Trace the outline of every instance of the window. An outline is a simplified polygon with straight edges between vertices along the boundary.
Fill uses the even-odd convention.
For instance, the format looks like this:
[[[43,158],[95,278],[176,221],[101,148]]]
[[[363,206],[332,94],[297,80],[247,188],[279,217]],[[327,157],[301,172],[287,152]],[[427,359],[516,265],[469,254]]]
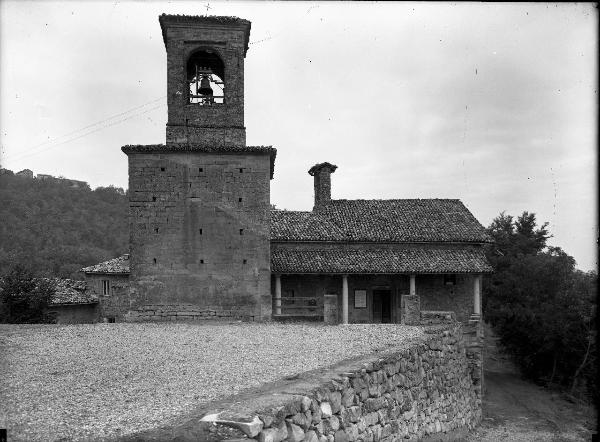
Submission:
[[[360,289],[362,290],[354,290],[354,308],[366,308],[367,306],[366,294],[366,290]]]
[[[106,296],[108,296],[110,293],[110,281],[108,280],[102,280],[102,294]]]
[[[449,286],[450,286],[456,285],[456,275],[454,274],[448,274],[444,275],[444,285]]]
[[[244,229],[239,229],[239,233],[240,235],[244,235]]]

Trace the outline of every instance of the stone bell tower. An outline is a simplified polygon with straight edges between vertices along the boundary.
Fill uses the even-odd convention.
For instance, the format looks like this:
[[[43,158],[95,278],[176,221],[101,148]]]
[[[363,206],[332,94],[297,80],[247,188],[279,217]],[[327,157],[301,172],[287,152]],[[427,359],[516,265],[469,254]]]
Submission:
[[[129,320],[168,320],[230,317],[262,320],[271,318],[269,217],[270,203],[270,180],[273,175],[276,150],[269,146],[246,146],[244,121],[244,60],[248,46],[250,21],[232,17],[164,15],[159,18],[167,54],[167,87],[168,119],[166,129],[166,145],[126,145],[121,149],[128,155],[129,167],[130,227],[130,293]]]

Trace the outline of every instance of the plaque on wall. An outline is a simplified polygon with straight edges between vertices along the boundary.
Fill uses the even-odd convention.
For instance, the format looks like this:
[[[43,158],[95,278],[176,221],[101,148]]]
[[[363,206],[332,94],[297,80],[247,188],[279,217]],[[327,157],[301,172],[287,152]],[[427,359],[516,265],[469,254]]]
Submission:
[[[355,290],[354,293],[354,308],[366,308],[367,306],[366,294],[366,290]]]

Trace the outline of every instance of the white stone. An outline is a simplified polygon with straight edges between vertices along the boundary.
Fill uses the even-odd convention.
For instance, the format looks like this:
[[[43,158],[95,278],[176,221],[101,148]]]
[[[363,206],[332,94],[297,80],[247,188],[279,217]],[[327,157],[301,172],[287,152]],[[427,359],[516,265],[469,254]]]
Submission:
[[[332,410],[331,406],[329,402],[322,402],[320,405],[321,413],[323,418],[327,418],[332,416]]]

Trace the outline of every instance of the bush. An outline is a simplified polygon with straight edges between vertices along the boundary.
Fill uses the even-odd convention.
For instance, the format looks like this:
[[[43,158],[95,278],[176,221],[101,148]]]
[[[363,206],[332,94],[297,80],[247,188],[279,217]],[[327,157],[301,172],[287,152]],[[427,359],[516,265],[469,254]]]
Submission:
[[[0,281],[0,322],[7,323],[53,323],[56,319],[47,313],[47,309],[52,300],[55,295],[55,288],[51,280],[33,278],[32,273],[21,266],[17,265],[6,275]]]

